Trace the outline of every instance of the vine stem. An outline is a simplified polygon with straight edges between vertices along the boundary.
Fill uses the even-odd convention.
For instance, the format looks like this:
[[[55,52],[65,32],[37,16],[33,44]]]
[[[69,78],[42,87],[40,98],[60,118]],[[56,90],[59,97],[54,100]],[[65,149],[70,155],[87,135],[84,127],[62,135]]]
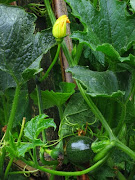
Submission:
[[[123,151],[127,154],[134,160],[135,160],[135,152],[133,151],[128,147],[117,139],[116,138],[115,145],[115,146],[122,150]]]
[[[95,9],[97,6],[98,0],[94,0],[93,2]]]
[[[14,97],[12,105],[12,107],[8,123],[7,128],[5,135],[5,141],[8,141],[9,139],[9,134],[12,130],[12,128],[14,120],[17,107],[19,99],[19,96],[21,87],[17,82],[17,84]],[[4,178],[3,177],[3,172],[4,174],[3,169],[4,161],[6,154],[6,150],[3,146],[2,153],[0,160],[0,177]]]
[[[48,75],[51,70],[55,64],[58,58],[61,46],[61,43],[58,43],[58,46],[56,54],[53,61],[49,67],[44,75],[41,79],[40,82],[41,82],[46,78],[47,78]]]
[[[50,174],[52,174],[60,176],[78,176],[89,173],[90,171],[94,171],[96,169],[101,165],[107,160],[108,156],[105,156],[104,158],[100,160],[96,163],[90,167],[84,170],[80,171],[70,172],[60,171],[48,169],[42,166],[38,166],[37,169],[42,170],[40,171],[46,172]],[[22,158],[22,162],[23,161],[28,165],[34,167],[35,167],[33,162],[29,162]],[[16,172],[12,172],[13,175],[13,173],[16,174],[20,174],[21,172],[22,171],[18,171]],[[23,173],[25,173],[24,170]],[[28,172],[27,170],[26,173]]]
[[[78,64],[83,50],[83,46],[85,46],[81,43],[79,43],[77,47],[76,53],[77,52],[74,59],[74,64],[77,65]]]
[[[44,0],[44,3],[46,7],[47,11],[51,21],[52,25],[55,23],[56,19],[51,7],[50,4],[49,0]]]
[[[5,136],[5,138],[6,142],[9,138],[9,132],[13,131],[12,130],[13,123],[15,116],[16,110],[18,105],[19,97],[21,86],[18,84],[17,84],[14,97],[11,111],[9,119],[7,128]]]
[[[118,179],[119,180],[126,180],[126,179],[123,174],[119,171],[118,171],[116,175]]]
[[[34,163],[34,167],[37,168],[38,168],[38,164],[36,151],[36,147],[34,148],[33,149],[33,153]]]
[[[105,129],[108,133],[111,140],[115,140],[116,139],[110,127],[101,113],[93,102],[90,97],[87,97],[85,91],[84,90],[78,81],[76,80],[77,85],[79,90],[80,90],[80,92],[88,105],[91,109],[91,110],[94,114],[100,121]]]
[[[116,137],[119,133],[124,122],[126,115],[126,104],[122,104],[121,102],[121,105],[122,111],[120,119],[115,131],[115,132]]]
[[[21,137],[22,137],[24,127],[26,118],[23,118],[23,119],[20,132],[17,142],[17,147],[19,145],[21,141]],[[14,158],[12,157],[9,162],[7,167],[5,171],[4,180],[6,180],[9,173],[9,171],[12,165]]]
[[[111,141],[113,140],[115,142],[115,146],[122,150],[123,151],[127,154],[134,160],[135,160],[135,152],[133,151],[128,147],[118,140],[114,135],[111,129],[101,113],[98,109],[93,102],[90,97],[87,97],[84,91],[84,90],[78,81],[76,81],[78,87],[80,91],[80,92],[87,103],[91,109],[92,111],[95,115],[100,121],[109,135]]]
[[[19,146],[21,141],[21,137],[22,137],[25,123],[26,119],[25,116],[22,121],[21,129],[20,132],[17,142],[17,146]]]
[[[36,88],[37,94],[38,104],[39,114],[42,114],[43,112],[43,107],[41,95],[40,83],[37,77],[36,78]],[[42,130],[42,134],[43,142],[46,143],[46,135],[45,130]]]
[[[9,162],[5,172],[4,179],[5,180],[7,179],[8,174],[13,162],[14,158],[12,157]]]

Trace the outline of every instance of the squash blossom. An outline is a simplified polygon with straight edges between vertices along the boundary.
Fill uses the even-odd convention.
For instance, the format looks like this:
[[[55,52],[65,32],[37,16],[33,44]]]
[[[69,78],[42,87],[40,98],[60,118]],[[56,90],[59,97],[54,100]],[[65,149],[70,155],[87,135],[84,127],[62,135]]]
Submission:
[[[63,15],[59,17],[56,21],[54,25],[52,30],[53,36],[57,39],[61,39],[65,37],[66,35],[66,23],[70,23],[70,22],[67,16],[65,15]]]

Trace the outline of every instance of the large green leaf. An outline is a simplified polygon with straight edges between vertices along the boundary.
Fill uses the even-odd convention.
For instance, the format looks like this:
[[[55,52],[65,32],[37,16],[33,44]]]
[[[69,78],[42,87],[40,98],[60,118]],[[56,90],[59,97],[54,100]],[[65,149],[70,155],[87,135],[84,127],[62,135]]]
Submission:
[[[48,116],[44,114],[42,114],[37,116],[36,116],[26,123],[26,127],[24,128],[24,132],[25,138],[26,136],[29,140],[34,141],[38,136],[41,131],[48,128],[48,127],[52,127],[56,128],[56,124],[54,123],[53,119],[49,118],[47,118]]]
[[[43,108],[46,109],[50,108],[51,107],[56,106],[58,107],[65,103],[69,98],[75,91],[74,89],[75,87],[75,85],[76,84],[63,82],[61,83],[60,84],[61,91],[59,92],[54,92],[53,90],[49,91],[48,90],[44,91],[41,91],[42,100]],[[37,99],[37,95],[35,90],[31,95],[31,97],[34,101],[35,105],[36,104],[38,103]]]
[[[2,5],[0,5],[0,40],[1,38],[0,45],[0,69],[7,72],[13,76],[16,81],[22,82],[24,77],[25,81],[32,77],[32,75],[40,71],[39,66],[40,61],[42,57],[43,53],[45,53],[55,44],[55,40],[50,29],[43,31],[40,33],[34,33],[35,29],[35,27],[34,23],[36,19],[35,15],[25,12],[24,9],[17,7]],[[22,76],[22,72],[23,74],[23,79]]]
[[[77,132],[77,129],[86,127],[86,123],[90,123],[89,124],[96,133],[98,130],[98,125],[99,121],[98,120],[91,111],[90,107],[89,107],[80,93],[75,93],[70,99],[66,106],[63,116],[63,120],[62,123],[60,127],[60,132],[61,136],[71,135],[72,133]],[[110,126],[112,128],[116,128],[121,117],[122,108],[120,104],[115,100],[111,98],[101,97],[94,97],[92,99],[94,103],[100,111]]]
[[[86,0],[66,0],[67,3],[71,6],[72,10],[74,16],[80,19],[85,28],[84,32],[79,31],[75,32],[72,34],[72,38],[78,39],[81,42],[85,43],[90,46],[93,50],[96,50],[101,51],[110,57],[114,59],[119,59],[120,55],[122,55],[124,51],[127,51],[135,40],[135,20],[134,16],[127,15],[126,8],[126,4],[127,3],[116,0],[101,0],[100,3],[99,10],[95,9],[95,8],[90,1]]]
[[[86,89],[88,94],[94,97],[96,96],[109,97],[115,97],[123,95],[124,94],[123,90],[125,89],[121,89],[121,87],[120,82],[119,82],[117,77],[114,72],[110,71],[106,71],[102,72],[92,71],[87,68],[79,66],[75,66],[77,67],[68,68],[67,71],[72,73],[73,78],[80,81],[80,82]]]

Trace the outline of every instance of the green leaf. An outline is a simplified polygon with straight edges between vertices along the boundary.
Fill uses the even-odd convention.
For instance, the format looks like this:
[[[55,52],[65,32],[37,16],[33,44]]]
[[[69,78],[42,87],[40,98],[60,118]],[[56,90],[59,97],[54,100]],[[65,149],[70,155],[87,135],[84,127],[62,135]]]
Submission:
[[[63,120],[59,130],[59,133],[63,136],[71,134],[77,131],[77,129],[82,128],[84,127],[82,126],[86,126],[86,123],[93,123],[95,120],[95,116],[94,118],[93,114],[88,106],[80,93],[75,93],[70,99],[65,109],[63,116]]]
[[[129,13],[125,13],[126,9],[126,2],[116,1],[118,0],[113,0],[109,1],[105,0],[100,1],[99,11],[94,7],[90,1],[86,0],[66,0],[67,3],[71,6],[73,15],[79,19],[84,26],[84,30],[83,32],[79,31],[77,31],[72,34],[72,38],[77,39],[81,42],[86,44],[91,47],[91,49],[97,51],[95,50],[101,51],[107,55],[112,58],[118,59],[120,55],[122,55],[124,51],[127,51],[135,41],[135,20],[134,16],[126,15]]]
[[[105,66],[105,55],[101,52],[91,50],[89,46],[85,45],[84,44],[83,50],[84,48],[84,52],[82,53],[84,53],[84,57],[88,59],[89,59],[91,67],[92,66],[94,66],[95,69],[99,68],[99,65]],[[81,62],[82,62],[85,60],[82,61],[82,55],[81,57]]]
[[[135,11],[135,1],[134,0],[130,0],[130,4],[133,10]]]
[[[33,141],[34,140],[38,137],[39,133],[44,129],[46,129],[50,127],[52,127],[56,128],[56,124],[54,123],[53,119],[49,118],[48,117],[47,115],[43,114],[36,116],[30,120],[30,121],[26,123],[26,127],[24,129],[24,135],[29,139]]]
[[[120,86],[116,75],[112,71],[108,71],[100,72],[92,71],[87,68],[79,66],[75,66],[77,67],[68,68],[67,71],[72,73],[73,78],[80,81],[79,82],[86,88],[87,95],[88,94],[94,97],[96,96],[109,97],[115,97],[120,96],[124,94],[123,89],[120,89]]]
[[[30,78],[36,73],[40,71],[39,64],[43,54],[47,52],[56,43],[54,38],[52,35],[52,30],[50,29],[45,30],[40,33],[34,33],[35,29],[35,27],[34,23],[36,19],[35,15],[25,12],[24,9],[17,7],[12,6],[0,5],[0,40],[1,38],[0,45],[0,69],[7,72],[13,77],[15,81],[20,82],[26,81]],[[26,74],[30,75],[27,78]],[[23,78],[22,76],[23,73]]]
[[[38,68],[40,67],[40,63],[42,56],[42,55],[34,61],[28,68],[23,71],[22,76],[25,81],[27,81],[33,77],[33,75],[35,75],[44,70],[42,68]]]
[[[19,156],[23,156],[24,158],[25,153],[29,151],[29,150],[34,148],[38,146],[42,146],[45,144],[39,139],[34,139],[36,140],[32,141],[32,143],[21,144],[17,149],[18,154],[18,158]]]
[[[47,91],[41,91],[42,100],[43,104],[43,108],[46,109],[50,108],[51,107],[56,106],[58,107],[65,103],[69,98],[75,91],[74,88],[75,88],[75,84],[71,83],[62,82],[61,84],[60,82],[60,87],[61,91],[59,92],[55,92],[51,90],[52,91],[45,90]],[[35,104],[37,104],[37,96],[35,90],[31,95],[31,97],[34,101]]]

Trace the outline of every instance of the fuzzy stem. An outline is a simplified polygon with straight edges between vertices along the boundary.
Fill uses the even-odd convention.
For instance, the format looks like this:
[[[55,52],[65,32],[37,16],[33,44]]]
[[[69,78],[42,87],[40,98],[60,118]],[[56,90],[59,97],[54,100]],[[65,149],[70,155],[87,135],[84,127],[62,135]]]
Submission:
[[[38,166],[37,169],[41,170],[41,171],[56,175],[61,176],[78,176],[89,173],[91,171],[95,170],[101,165],[105,162],[108,157],[109,156],[105,156],[104,158],[100,160],[92,166],[86,169],[81,171],[71,172],[59,171],[48,169],[42,166]],[[22,159],[24,162],[30,166],[34,167],[34,163],[33,162],[29,162],[24,159]]]
[[[4,173],[4,167],[3,167],[6,154],[5,148],[3,147],[0,153],[0,179],[3,179]]]
[[[21,139],[23,132],[24,127],[26,119],[24,116],[22,123],[20,132],[17,142],[18,147],[19,146],[21,141]]]
[[[98,0],[93,0],[94,7],[95,7],[96,9],[97,5]]]
[[[41,79],[40,81],[42,82],[45,78],[47,78],[48,75],[51,70],[55,64],[58,58],[61,46],[61,43],[58,43],[58,46],[56,54],[53,61],[49,67],[44,75]]]
[[[77,47],[77,48],[76,52],[77,51],[76,55],[74,59],[74,64],[77,65],[78,64],[82,53],[83,47],[84,45],[81,43],[79,43]]]
[[[38,166],[37,156],[36,152],[36,148],[37,147],[33,148],[33,153],[34,163],[34,167],[37,168]]]
[[[63,117],[63,109],[61,105],[59,107],[58,105],[58,109],[61,122],[62,121]]]
[[[9,119],[7,128],[5,136],[5,138],[6,142],[9,138],[9,132],[13,131],[12,130],[12,128],[15,116],[16,110],[18,105],[20,90],[21,88],[19,84],[16,86],[16,89],[14,97],[11,111]]]
[[[17,146],[20,144],[21,140],[21,139],[23,132],[24,127],[26,118],[23,118],[23,119],[20,132],[17,142]],[[12,165],[14,158],[11,158],[6,169],[4,179],[7,179],[7,177],[9,173],[9,171]]]
[[[7,129],[5,135],[5,141],[8,141],[9,137],[9,133],[12,131],[12,128],[14,120],[17,107],[19,99],[19,97],[21,86],[18,84],[17,84],[14,97],[11,111],[8,123]],[[2,154],[0,160],[0,174],[2,178],[3,175],[3,169],[4,161],[6,153],[6,149],[4,147],[2,150]]]
[[[52,174],[51,173],[50,180],[54,180],[55,176],[56,175]],[[56,167],[58,166],[54,165],[53,168],[53,170],[56,170]]]
[[[38,104],[39,114],[42,114],[43,112],[43,107],[41,94],[40,83],[36,77],[36,88],[37,94]],[[45,130],[42,130],[42,135],[43,141],[45,144],[46,140],[46,135]]]
[[[12,165],[14,158],[12,157],[9,162],[5,172],[4,179],[5,180],[7,179],[9,172],[10,169]]]
[[[117,136],[119,132],[120,131],[125,119],[126,115],[126,104],[121,104],[122,108],[121,118],[120,118],[119,122],[115,131],[115,135]]]
[[[44,0],[44,3],[46,7],[47,11],[51,21],[52,25],[55,23],[56,19],[53,12],[51,7],[50,4],[49,0]]]
[[[116,144],[114,145],[123,151],[127,154],[134,160],[135,160],[135,152],[133,151],[128,147],[117,139],[115,143]]]
[[[119,171],[118,170],[116,177],[117,175],[118,180],[126,180],[125,176]]]
[[[116,139],[111,129],[103,116],[96,106],[93,102],[91,98],[86,95],[84,90],[78,81],[76,81],[78,87],[80,91],[80,92],[88,105],[91,109],[91,110],[94,114],[100,121],[107,132],[111,140],[115,140]]]

